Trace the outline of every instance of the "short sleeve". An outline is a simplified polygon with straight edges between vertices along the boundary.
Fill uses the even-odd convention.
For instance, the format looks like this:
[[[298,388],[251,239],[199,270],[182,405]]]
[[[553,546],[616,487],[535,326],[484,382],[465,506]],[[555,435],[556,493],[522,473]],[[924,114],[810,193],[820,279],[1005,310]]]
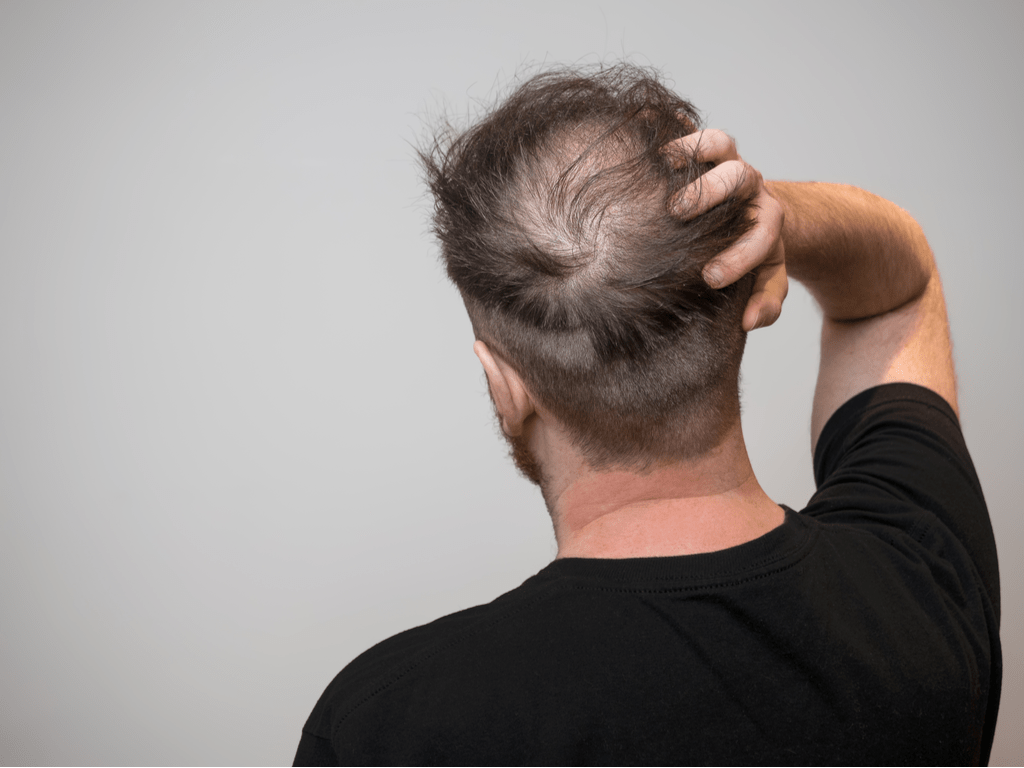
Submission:
[[[986,503],[957,418],[947,402],[930,390],[913,384],[888,384],[862,392],[843,405],[828,421],[819,439],[813,465],[818,490],[805,511],[824,520],[840,518],[855,507],[882,520],[888,515],[896,525],[898,519],[911,520],[907,510],[924,511],[938,519],[962,545],[973,563],[998,621],[999,611],[999,576],[995,542]]]

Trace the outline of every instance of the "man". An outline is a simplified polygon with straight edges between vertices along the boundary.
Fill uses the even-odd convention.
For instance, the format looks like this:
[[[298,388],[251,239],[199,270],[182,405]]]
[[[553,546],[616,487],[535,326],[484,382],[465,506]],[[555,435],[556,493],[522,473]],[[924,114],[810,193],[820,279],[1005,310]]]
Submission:
[[[447,137],[424,156],[447,270],[464,298],[499,421],[522,473],[540,485],[555,526],[557,560],[508,595],[381,642],[346,667],[327,689],[304,728],[295,763],[639,763],[968,764],[988,761],[1000,691],[998,571],[988,513],[958,425],[955,383],[943,295],[933,256],[917,224],[900,208],[860,190],[834,185],[763,182],[721,131],[698,131],[695,111],[642,70],[623,66],[596,71],[554,70],[531,79],[467,133]],[[817,492],[800,514],[771,502],[753,476],[740,431],[738,377],[746,331],[775,322],[786,294],[787,274],[806,285],[823,310],[821,361],[811,420]]]

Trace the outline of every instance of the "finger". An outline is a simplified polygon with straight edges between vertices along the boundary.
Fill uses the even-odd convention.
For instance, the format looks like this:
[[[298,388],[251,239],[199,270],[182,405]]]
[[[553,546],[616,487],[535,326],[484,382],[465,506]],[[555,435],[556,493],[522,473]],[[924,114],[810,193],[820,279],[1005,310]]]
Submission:
[[[729,160],[721,163],[678,192],[670,203],[670,210],[684,220],[689,220],[706,212],[730,198],[752,193],[757,189],[761,181],[760,174],[741,160]]]
[[[788,293],[788,277],[784,262],[767,266],[759,271],[751,297],[745,309],[742,324],[745,331],[750,331],[772,325],[780,317],[783,304]]]
[[[734,282],[761,265],[776,263],[780,259],[781,237],[784,216],[780,204],[769,195],[763,192],[756,200],[757,212],[754,228],[735,243],[713,259],[703,268],[703,275],[709,286],[716,288],[721,288]]]
[[[666,144],[663,150],[677,168],[693,161],[700,162],[720,163],[729,160],[735,160],[739,159],[734,140],[725,132],[715,129],[705,129],[680,138]]]

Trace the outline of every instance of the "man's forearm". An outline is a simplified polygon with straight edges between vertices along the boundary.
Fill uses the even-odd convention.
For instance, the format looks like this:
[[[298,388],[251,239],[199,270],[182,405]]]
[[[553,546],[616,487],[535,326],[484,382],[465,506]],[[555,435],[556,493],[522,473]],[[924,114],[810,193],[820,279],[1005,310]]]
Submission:
[[[908,213],[892,203],[855,187],[821,183],[767,182],[768,192],[782,203],[785,213],[783,236],[788,274],[805,285],[819,303],[826,317],[833,320],[854,320],[879,315],[897,308],[918,297],[923,293],[934,271],[934,259],[921,228]]]

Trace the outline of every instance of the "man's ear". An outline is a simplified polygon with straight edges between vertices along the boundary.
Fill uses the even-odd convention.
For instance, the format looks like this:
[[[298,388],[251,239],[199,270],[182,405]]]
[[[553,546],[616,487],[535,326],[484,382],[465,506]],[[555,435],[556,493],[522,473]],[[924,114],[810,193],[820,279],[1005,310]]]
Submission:
[[[505,360],[493,353],[484,342],[477,340],[474,345],[474,351],[481,363],[488,381],[490,392],[499,416],[502,430],[509,436],[514,437],[522,433],[525,421],[535,410],[532,400],[520,376]]]

